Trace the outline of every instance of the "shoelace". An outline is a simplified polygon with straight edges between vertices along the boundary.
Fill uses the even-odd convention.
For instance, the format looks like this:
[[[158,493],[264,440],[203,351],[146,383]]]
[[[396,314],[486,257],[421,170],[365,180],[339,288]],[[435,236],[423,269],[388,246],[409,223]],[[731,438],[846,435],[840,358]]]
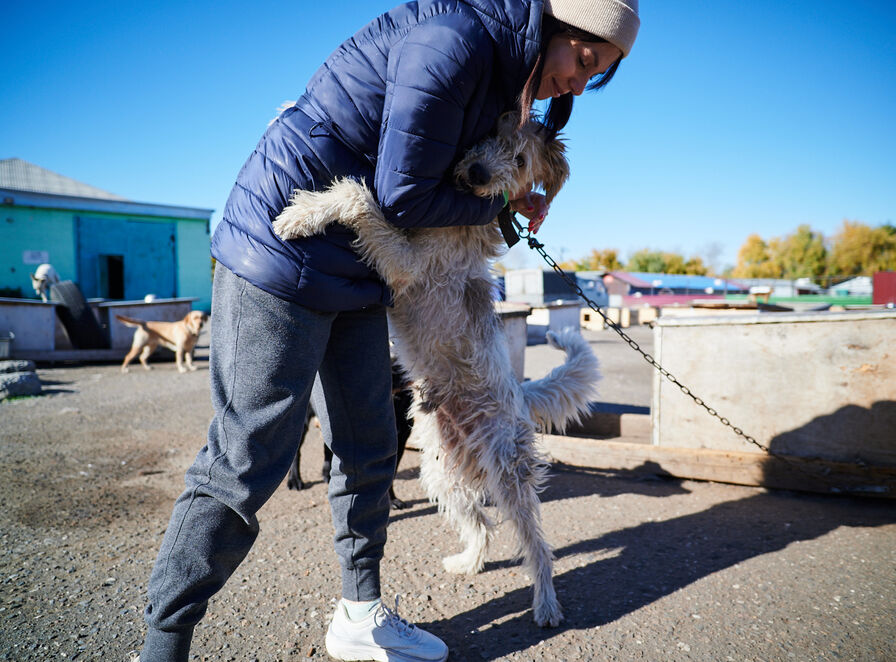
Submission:
[[[396,595],[395,602],[395,609],[391,609],[381,602],[380,608],[386,617],[384,626],[394,628],[402,637],[411,637],[416,627],[398,615],[399,597],[400,596]]]

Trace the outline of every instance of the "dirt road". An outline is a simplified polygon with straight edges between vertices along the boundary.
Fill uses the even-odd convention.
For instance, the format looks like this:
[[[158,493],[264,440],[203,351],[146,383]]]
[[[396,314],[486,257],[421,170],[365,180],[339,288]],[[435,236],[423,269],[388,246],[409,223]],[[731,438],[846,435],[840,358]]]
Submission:
[[[398,474],[396,492],[412,506],[393,515],[384,569],[384,595],[402,594],[401,612],[447,640],[453,660],[638,660],[661,661],[896,660],[896,509],[892,502],[816,496],[707,483],[662,480],[586,467],[557,466],[544,498],[545,529],[556,551],[556,584],[567,618],[558,629],[541,630],[530,621],[530,584],[512,557],[512,541],[503,527],[484,572],[473,578],[447,575],[439,559],[458,550],[457,540],[425,498],[417,481],[418,455],[408,451]],[[124,376],[114,364],[39,369],[45,396],[0,403],[0,659],[22,661],[60,659],[122,661],[142,642],[145,585],[184,472],[202,443],[210,417],[206,364],[199,355],[199,372],[180,376],[169,361],[148,374],[138,369]],[[322,639],[340,586],[324,485],[320,480],[321,444],[317,435],[307,442],[302,475],[313,484],[301,493],[280,489],[259,515],[262,530],[256,546],[223,591],[214,598],[194,640],[195,660],[326,660]],[[614,373],[604,384],[607,400],[641,405],[650,371],[626,374],[628,348],[608,336],[595,333],[593,347]],[[532,369],[544,359],[541,345],[530,349]]]

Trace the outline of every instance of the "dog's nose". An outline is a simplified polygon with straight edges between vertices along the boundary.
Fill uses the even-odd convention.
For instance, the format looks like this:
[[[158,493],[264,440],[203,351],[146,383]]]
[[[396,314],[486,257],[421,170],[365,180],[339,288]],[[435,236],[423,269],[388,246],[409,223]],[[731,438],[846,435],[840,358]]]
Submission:
[[[472,164],[469,171],[469,179],[472,184],[478,186],[483,185],[488,183],[490,179],[490,175],[488,169],[478,161],[477,163]]]

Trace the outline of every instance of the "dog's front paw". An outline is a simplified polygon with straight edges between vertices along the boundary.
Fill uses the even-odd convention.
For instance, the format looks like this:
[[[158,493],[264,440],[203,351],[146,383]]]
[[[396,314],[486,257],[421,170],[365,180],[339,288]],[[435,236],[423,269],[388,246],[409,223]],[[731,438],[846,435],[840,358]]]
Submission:
[[[310,236],[304,232],[304,227],[300,222],[292,220],[288,218],[284,218],[284,214],[281,214],[273,224],[273,229],[278,236],[286,240]]]
[[[313,203],[317,200],[315,192],[302,192],[295,194],[290,205],[285,208],[276,218],[273,224],[274,232],[283,239],[292,239],[301,238],[323,233],[333,219]]]
[[[533,616],[535,623],[541,627],[557,627],[563,619],[562,610],[559,603],[555,597],[549,600],[545,600],[538,604],[534,605],[533,612]]]

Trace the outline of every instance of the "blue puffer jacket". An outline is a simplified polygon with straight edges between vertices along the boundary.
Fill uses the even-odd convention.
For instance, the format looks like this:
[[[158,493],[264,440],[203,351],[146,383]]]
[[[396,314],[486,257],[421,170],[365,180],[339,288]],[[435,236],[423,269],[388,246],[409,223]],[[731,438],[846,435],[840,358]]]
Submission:
[[[451,169],[460,156],[493,129],[501,112],[512,109],[538,54],[543,0],[422,0],[401,5],[371,22],[336,50],[311,79],[302,98],[271,124],[240,172],[212,241],[212,255],[236,274],[275,296],[321,311],[355,310],[377,303],[389,303],[391,295],[378,276],[359,260],[350,245],[354,234],[334,223],[325,235],[284,242],[272,232],[272,220],[282,211],[294,189],[322,190],[338,176],[363,177],[372,187],[387,218],[400,228],[486,224],[497,214],[504,200],[483,200],[456,189],[450,180]]]

